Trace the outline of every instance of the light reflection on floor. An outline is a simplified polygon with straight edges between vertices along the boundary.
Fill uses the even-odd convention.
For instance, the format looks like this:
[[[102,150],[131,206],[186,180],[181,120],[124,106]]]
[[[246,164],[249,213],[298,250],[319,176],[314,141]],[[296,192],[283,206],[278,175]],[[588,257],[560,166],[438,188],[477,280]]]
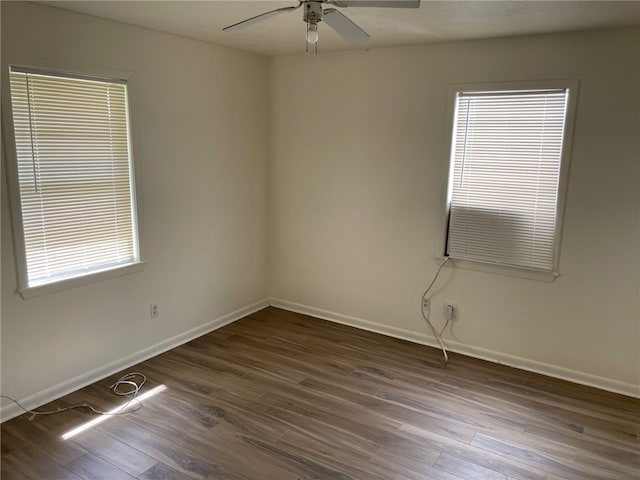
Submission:
[[[85,423],[69,431],[62,435],[62,439],[67,440],[111,418],[117,414],[121,414],[133,407],[139,406],[141,402],[167,389],[165,385],[160,385],[138,396],[130,402],[127,402],[122,405],[111,410],[102,415],[100,415]]]

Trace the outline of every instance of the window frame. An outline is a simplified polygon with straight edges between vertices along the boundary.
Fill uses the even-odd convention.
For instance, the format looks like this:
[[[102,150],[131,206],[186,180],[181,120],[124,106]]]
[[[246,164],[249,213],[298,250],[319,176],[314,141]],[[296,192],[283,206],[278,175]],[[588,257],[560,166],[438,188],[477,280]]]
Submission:
[[[579,91],[579,80],[571,79],[553,80],[515,81],[471,83],[459,83],[449,85],[447,94],[446,161],[443,178],[444,192],[442,197],[444,202],[439,243],[442,254],[438,258],[446,258],[449,231],[450,189],[454,169],[453,152],[455,133],[455,122],[457,95],[462,92],[479,92],[566,89],[568,93],[563,143],[561,153],[556,212],[552,271],[545,271],[519,266],[497,264],[475,260],[450,258],[446,265],[463,269],[549,282],[553,282],[559,275],[560,256],[564,218],[574,132],[576,108]]]
[[[33,66],[36,62],[21,62],[8,60],[2,62],[2,99],[3,137],[5,144],[7,182],[16,271],[18,286],[17,291],[24,300],[142,271],[146,262],[143,259],[143,246],[140,233],[141,228],[139,192],[140,190],[138,170],[134,161],[133,122],[132,109],[129,91],[129,82],[132,72],[103,69],[93,69],[79,68],[75,65],[61,68],[46,61],[37,61],[37,66]],[[132,217],[134,240],[137,247],[137,256],[133,262],[77,276],[62,278],[53,282],[34,286],[28,286],[27,261],[18,168],[17,154],[13,121],[13,110],[10,87],[10,68],[47,75],[121,83],[127,85],[126,106],[127,110],[129,139],[128,146],[130,162],[130,184],[132,199]]]

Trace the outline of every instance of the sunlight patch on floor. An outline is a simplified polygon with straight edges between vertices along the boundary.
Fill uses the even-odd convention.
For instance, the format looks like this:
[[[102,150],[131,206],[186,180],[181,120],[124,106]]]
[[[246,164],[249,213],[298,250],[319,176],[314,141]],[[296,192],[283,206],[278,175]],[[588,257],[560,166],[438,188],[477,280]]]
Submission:
[[[129,408],[137,406],[143,401],[167,389],[165,385],[160,385],[144,393],[139,395],[133,400],[111,410],[69,431],[62,435],[62,440],[67,440],[111,418],[116,415],[124,414]]]

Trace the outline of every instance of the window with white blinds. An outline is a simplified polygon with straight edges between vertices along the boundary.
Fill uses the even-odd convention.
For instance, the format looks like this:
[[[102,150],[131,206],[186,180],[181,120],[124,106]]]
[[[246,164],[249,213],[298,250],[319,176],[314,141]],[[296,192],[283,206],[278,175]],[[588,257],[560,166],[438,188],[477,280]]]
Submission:
[[[478,92],[458,92],[454,119],[448,201],[449,217],[446,253],[452,258],[550,272],[555,268],[557,245],[557,224],[559,185],[569,89],[546,90]]]
[[[127,88],[125,83],[45,73],[12,67],[10,73],[10,88],[17,161],[17,167],[26,269],[27,287],[34,287],[131,264],[139,260],[138,254],[133,173],[129,138]]]

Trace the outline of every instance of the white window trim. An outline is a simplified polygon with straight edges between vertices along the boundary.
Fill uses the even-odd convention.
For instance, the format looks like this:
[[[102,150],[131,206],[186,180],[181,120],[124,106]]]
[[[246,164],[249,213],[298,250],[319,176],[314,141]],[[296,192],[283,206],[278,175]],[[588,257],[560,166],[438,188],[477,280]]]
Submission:
[[[15,260],[18,284],[17,291],[25,300],[117,277],[142,271],[146,263],[143,259],[143,246],[140,233],[141,228],[139,195],[140,183],[138,172],[134,160],[133,141],[129,146],[132,165],[131,181],[133,188],[133,203],[135,207],[134,219],[138,246],[138,260],[132,263],[102,270],[75,277],[65,278],[51,283],[29,287],[28,280],[19,184],[9,76],[11,66],[55,74],[119,81],[128,84],[133,72],[106,68],[86,68],[73,64],[61,63],[38,59],[14,59],[4,57],[2,63],[1,79],[2,83],[2,109],[6,158],[7,162],[7,182],[13,234]],[[131,100],[128,100],[129,136],[133,139],[133,118]]]
[[[469,260],[455,259],[451,258],[445,263],[445,268],[455,268],[472,271],[480,272],[525,279],[546,282],[550,283],[555,281],[559,274],[556,272],[550,272],[540,271],[519,267],[479,262]],[[440,262],[444,260],[444,256],[436,257],[436,261]]]
[[[564,89],[569,90],[565,126],[565,133],[562,150],[558,191],[556,225],[555,223],[556,239],[553,255],[554,259],[553,271],[548,272],[522,267],[493,264],[470,260],[452,259],[445,264],[450,267],[541,281],[552,282],[559,276],[560,251],[570,162],[574,134],[575,116],[579,86],[579,80],[571,79],[518,81],[454,84],[449,85],[447,98],[446,151],[446,159],[443,176],[442,215],[440,235],[438,242],[441,247],[440,252],[446,252],[447,246],[448,222],[448,213],[447,197],[451,172],[453,166],[450,158],[454,132],[454,122],[457,94],[462,91],[469,92],[512,90]],[[441,253],[437,258],[444,258]]]
[[[76,277],[69,278],[50,283],[32,287],[27,287],[19,288],[19,292],[24,299],[28,299],[61,291],[80,286],[96,283],[101,281],[142,271],[146,262],[141,261],[128,264],[95,272]]]

